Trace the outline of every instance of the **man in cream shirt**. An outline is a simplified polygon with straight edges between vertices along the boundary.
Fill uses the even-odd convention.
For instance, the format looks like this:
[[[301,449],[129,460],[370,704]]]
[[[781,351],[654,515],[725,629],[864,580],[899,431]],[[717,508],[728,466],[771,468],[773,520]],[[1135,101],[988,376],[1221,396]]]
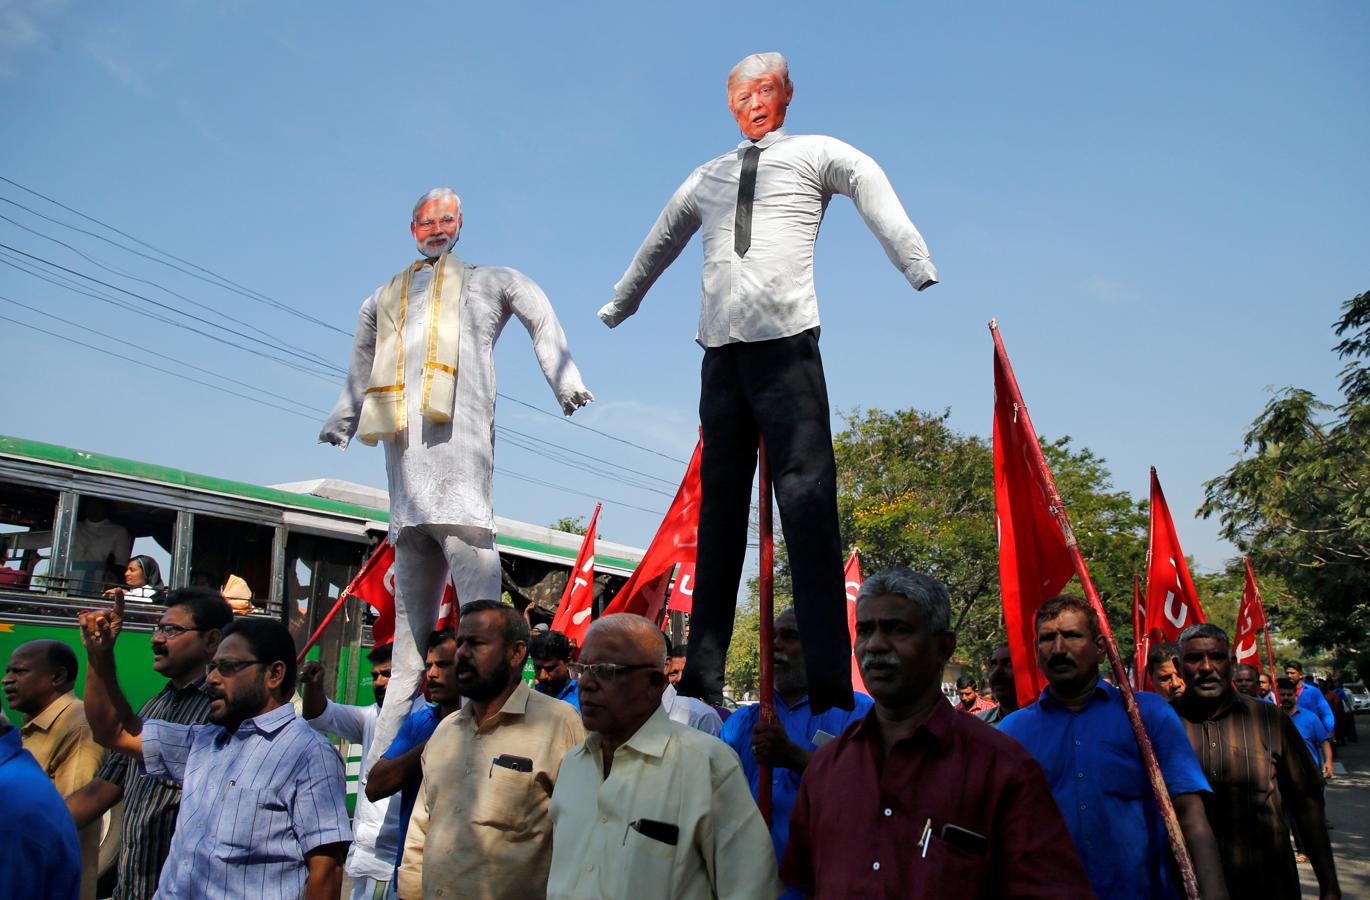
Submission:
[[[660,632],[649,620],[630,614],[612,614],[591,625],[576,669],[581,689],[581,715],[589,736],[563,759],[551,808],[554,838],[547,897],[559,900],[679,898],[776,898],[782,893],[767,828],[753,800],[735,753],[719,740],[670,719],[660,701],[667,683],[665,649]]]

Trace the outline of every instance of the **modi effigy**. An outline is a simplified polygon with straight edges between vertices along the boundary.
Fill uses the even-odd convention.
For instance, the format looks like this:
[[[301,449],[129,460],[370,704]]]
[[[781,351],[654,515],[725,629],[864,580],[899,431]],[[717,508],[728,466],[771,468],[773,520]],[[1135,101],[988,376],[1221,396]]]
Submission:
[[[423,667],[421,650],[435,625],[444,588],[450,577],[461,604],[501,597],[501,569],[496,549],[492,493],[496,388],[493,354],[495,343],[512,316],[530,333],[536,358],[563,411],[568,416],[595,398],[584,385],[550,301],[536,283],[514,268],[465,264],[452,250],[459,237],[463,214],[458,194],[446,187],[428,191],[414,206],[410,229],[422,258],[401,270],[361,304],[346,384],[318,439],[345,448],[354,437],[366,445],[384,444],[390,509],[389,540],[395,547],[396,622],[392,678],[365,770],[390,744],[418,686]]]
[[[820,324],[813,278],[813,248],[826,207],[834,194],[848,195],[894,265],[919,292],[939,280],[922,236],[909,219],[883,170],[869,157],[844,142],[823,135],[791,135],[782,127],[794,91],[785,57],[773,52],[748,55],[729,72],[727,102],[745,139],[733,149],[695,169],[672,196],[598,317],[612,329],[635,313],[650,288],[698,230],[702,232],[704,262],[701,311],[696,341],[704,348],[700,400],[703,448],[696,580],[686,668],[678,687],[681,693],[719,703],[744,556],[759,438],[764,438],[788,552],[813,709],[853,706],[830,414],[819,345]]]

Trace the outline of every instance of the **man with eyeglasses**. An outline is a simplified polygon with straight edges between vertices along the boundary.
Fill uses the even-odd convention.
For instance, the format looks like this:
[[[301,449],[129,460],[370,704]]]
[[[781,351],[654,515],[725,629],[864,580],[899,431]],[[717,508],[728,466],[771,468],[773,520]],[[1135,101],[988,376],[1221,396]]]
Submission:
[[[181,790],[179,784],[150,776],[127,756],[112,752],[96,777],[66,800],[78,828],[87,827],[123,799],[121,839],[113,898],[117,900],[145,900],[153,895],[171,843],[180,806]],[[166,599],[166,610],[154,628],[151,641],[153,670],[168,679],[168,684],[142,707],[138,717],[189,725],[207,723],[211,699],[205,692],[205,666],[213,657],[224,629],[234,620],[231,608],[217,592],[208,589],[190,588],[173,591]]]
[[[456,636],[456,683],[467,705],[438,723],[421,756],[423,780],[408,828],[398,882],[400,900],[456,896],[503,900],[545,898],[552,849],[552,829],[547,810],[564,754],[585,737],[580,718],[571,705],[531,690],[521,677],[529,640],[529,624],[513,606],[485,598],[463,606]]]
[[[466,265],[453,252],[463,221],[460,198],[446,186],[426,192],[414,206],[410,229],[421,257],[365,299],[358,318],[347,381],[318,439],[345,449],[353,437],[368,445],[384,442],[389,500],[389,540],[395,547],[396,625],[391,700],[384,705],[364,772],[394,739],[423,673],[422,644],[437,621],[441,598],[449,578],[462,602],[501,595],[501,569],[495,545],[492,494],[496,391],[493,347],[508,322],[515,316],[529,333],[541,370],[566,416],[593,400],[573,360],[564,333],[544,292],[529,278],[511,267]]]
[[[667,684],[665,643],[653,622],[632,614],[612,614],[596,620],[587,632],[583,652],[574,669],[580,684],[581,716],[589,736],[566,755],[551,806],[555,840],[546,897],[560,900],[603,898],[771,898],[782,894],[769,832],[752,798],[736,754],[723,743],[670,718],[660,701]]]
[[[135,716],[117,681],[113,646],[124,621],[122,599],[109,610],[81,614],[79,621],[89,660],[85,694],[93,733],[101,744],[142,763],[147,775],[182,785],[182,801],[166,862],[158,884],[157,897],[251,897],[255,900],[337,897],[341,889],[343,856],[352,837],[345,801],[345,776],[341,758],[328,741],[296,716],[290,701],[296,681],[295,647],[287,627],[279,621],[244,616],[225,627],[214,657],[206,665],[205,691],[211,700],[207,724],[187,725]]]

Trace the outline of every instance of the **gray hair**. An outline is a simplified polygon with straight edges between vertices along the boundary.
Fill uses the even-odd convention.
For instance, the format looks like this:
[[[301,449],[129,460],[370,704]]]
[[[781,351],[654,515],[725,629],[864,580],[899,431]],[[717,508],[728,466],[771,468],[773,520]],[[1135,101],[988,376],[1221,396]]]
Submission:
[[[456,201],[456,213],[459,217],[461,213],[461,202],[459,197],[451,187],[437,187],[425,193],[414,205],[410,221],[417,221],[421,208],[430,201],[451,198]]]
[[[666,645],[663,634],[658,627],[645,617],[630,613],[617,613],[603,616],[595,620],[587,630],[584,642],[587,646],[591,638],[597,634],[616,635],[652,651],[653,655],[652,661],[660,668],[664,669],[666,662]]]
[[[919,613],[926,618],[933,632],[940,633],[950,631],[950,598],[946,587],[935,578],[906,568],[895,568],[879,572],[865,579],[857,595],[856,601],[858,605],[864,599],[889,594],[901,596],[913,602]]]
[[[728,76],[727,83],[730,87],[735,81],[751,81],[768,74],[777,74],[787,87],[792,86],[789,75],[788,63],[784,56],[778,51],[751,54],[745,57],[732,68]]]
[[[1175,646],[1179,652],[1183,653],[1183,646],[1187,641],[1198,638],[1206,638],[1218,640],[1226,647],[1230,649],[1231,645],[1228,635],[1219,626],[1206,622],[1192,625],[1185,628],[1180,634]]]

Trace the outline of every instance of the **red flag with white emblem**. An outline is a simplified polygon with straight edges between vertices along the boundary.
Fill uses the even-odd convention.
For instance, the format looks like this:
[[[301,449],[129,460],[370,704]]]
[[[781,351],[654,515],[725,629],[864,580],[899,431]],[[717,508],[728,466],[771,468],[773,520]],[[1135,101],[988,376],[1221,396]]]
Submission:
[[[851,675],[853,689],[864,693],[866,690],[854,649],[856,633],[856,600],[863,578],[861,572],[859,554],[854,548],[845,566],[844,574],[845,590],[847,602],[847,615],[850,639],[852,644]]]
[[[1239,608],[1233,652],[1237,663],[1253,665],[1258,671],[1262,669],[1257,643],[1257,634],[1268,626],[1260,593],[1248,558],[1245,558],[1245,581],[1243,593]]]
[[[394,636],[395,624],[395,547],[388,542],[383,542],[364,566],[351,587],[351,593],[360,598],[375,610],[377,617],[372,626],[373,645],[378,646],[391,642]],[[456,594],[450,581],[446,584],[435,628],[455,627],[457,619]]]
[[[696,446],[681,485],[657,532],[636,569],[605,610],[605,614],[628,612],[644,616],[655,622],[661,616],[672,570],[679,564],[693,564],[696,560],[701,492],[700,471],[702,440]]]
[[[595,543],[597,517],[603,504],[597,503],[579,552],[551,626],[552,630],[564,633],[569,637],[574,637],[578,645],[582,643],[593,614],[594,585]]]
[[[668,610],[689,615],[692,611],[693,594],[695,583],[695,576],[696,566],[695,562],[691,561],[680,566],[675,578],[675,582],[668,600]]]
[[[1148,575],[1145,625],[1148,636],[1154,639],[1159,631],[1159,643],[1175,642],[1185,627],[1206,621],[1154,466],[1151,470],[1150,539],[1148,554]]]

